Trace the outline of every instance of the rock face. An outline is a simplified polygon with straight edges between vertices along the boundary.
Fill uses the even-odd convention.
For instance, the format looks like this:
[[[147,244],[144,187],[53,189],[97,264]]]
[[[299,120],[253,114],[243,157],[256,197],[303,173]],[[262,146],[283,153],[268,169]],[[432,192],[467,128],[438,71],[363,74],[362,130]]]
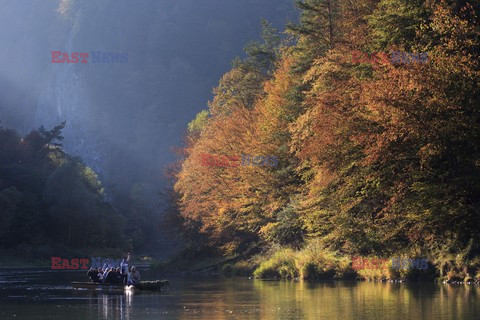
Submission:
[[[81,158],[98,172],[107,186],[114,184],[128,193],[134,183],[141,182],[158,187],[163,181],[164,165],[173,160],[172,146],[179,145],[186,125],[198,112],[207,107],[207,101],[212,97],[211,90],[231,65],[231,60],[242,53],[243,46],[249,41],[258,39],[260,32],[260,18],[265,17],[281,30],[288,19],[295,20],[298,15],[291,0],[224,0],[208,0],[144,1],[133,4],[127,0],[86,1],[74,0],[40,1],[7,1],[0,12],[0,27],[10,32],[0,33],[0,41],[7,48],[0,51],[0,58],[4,63],[0,64],[0,116],[3,126],[14,127],[23,134],[42,125],[49,129],[63,121],[68,121],[63,133],[66,151]],[[71,57],[73,52],[121,52],[129,55],[126,63],[93,63],[91,56],[88,63],[51,63],[51,51],[67,52]]]
[[[50,63],[48,67],[47,77],[40,94],[37,105],[32,127],[37,128],[44,125],[48,130],[63,121],[68,122],[62,134],[65,138],[64,145],[66,152],[72,155],[81,157],[86,164],[94,169],[97,173],[102,174],[103,163],[100,154],[102,148],[101,143],[93,133],[95,129],[91,127],[92,121],[95,117],[92,107],[92,103],[88,98],[88,91],[83,74],[79,70],[81,66],[75,64],[65,63],[60,64]],[[81,17],[78,13],[73,19],[71,28],[64,47],[60,49],[65,52],[72,52],[74,49],[74,43],[81,29]]]

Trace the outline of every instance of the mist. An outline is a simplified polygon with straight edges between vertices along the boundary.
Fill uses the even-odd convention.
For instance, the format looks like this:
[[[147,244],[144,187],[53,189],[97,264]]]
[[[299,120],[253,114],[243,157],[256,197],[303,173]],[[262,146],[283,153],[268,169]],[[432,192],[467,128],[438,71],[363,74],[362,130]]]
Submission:
[[[67,0],[57,1],[26,1],[0,1],[0,40],[3,45],[0,56],[0,120],[3,127],[16,129],[22,135],[43,126],[48,130],[66,120],[63,143],[66,152],[81,159],[98,173],[110,199],[136,193],[148,207],[155,207],[159,200],[155,195],[166,183],[165,166],[176,159],[172,148],[181,144],[185,128],[198,112],[206,108],[218,79],[230,68],[232,59],[241,54],[244,46],[250,41],[258,40],[261,28],[260,19],[265,18],[282,31],[286,21],[298,19],[292,0],[205,1],[183,0],[133,2],[124,0],[84,1]],[[88,63],[52,63],[52,51],[90,53],[98,51],[105,53],[127,53],[127,63],[93,63],[91,56]]]

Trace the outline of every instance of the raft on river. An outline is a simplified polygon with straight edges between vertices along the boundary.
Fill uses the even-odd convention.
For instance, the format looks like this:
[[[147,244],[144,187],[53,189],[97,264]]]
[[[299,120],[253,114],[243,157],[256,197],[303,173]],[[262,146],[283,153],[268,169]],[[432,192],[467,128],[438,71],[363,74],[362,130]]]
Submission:
[[[133,286],[126,286],[122,284],[97,283],[89,282],[72,282],[73,288],[76,289],[84,289],[105,290],[120,290],[129,289],[127,290],[133,289],[153,291],[160,291],[164,290],[169,287],[169,282],[166,280],[157,280],[155,281],[142,281],[138,284]]]

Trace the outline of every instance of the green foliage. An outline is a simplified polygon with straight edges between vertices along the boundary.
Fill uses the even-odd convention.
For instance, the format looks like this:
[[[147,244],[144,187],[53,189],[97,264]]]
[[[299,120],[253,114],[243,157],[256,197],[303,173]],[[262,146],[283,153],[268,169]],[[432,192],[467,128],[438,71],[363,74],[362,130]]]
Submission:
[[[276,29],[271,26],[266,20],[262,20],[262,33],[263,43],[257,42],[252,42],[247,45],[244,50],[247,55],[246,59],[235,58],[232,63],[232,70],[223,76],[218,85],[214,90],[215,97],[209,104],[211,116],[228,115],[239,108],[252,108],[256,100],[260,98],[263,93],[263,88],[264,82],[271,78],[279,53],[280,38]]]
[[[298,271],[295,265],[295,252],[291,249],[282,249],[274,253],[272,257],[262,263],[254,272],[254,276],[257,278],[267,279],[278,278],[294,278],[299,276]]]
[[[201,132],[206,125],[207,125],[209,117],[209,111],[207,110],[203,110],[196,115],[195,119],[191,121],[188,125],[188,130],[190,133],[197,132]]]
[[[48,131],[42,126],[41,126],[39,130],[40,134],[44,137],[46,145],[47,144],[51,144],[55,146],[60,147],[62,146],[60,142],[65,138],[61,135],[62,130],[65,128],[66,122],[66,120],[59,125],[55,126],[52,130]],[[59,142],[54,142],[54,141],[58,141]]]
[[[28,247],[32,258],[37,259],[48,257],[52,252],[52,247],[48,244],[62,244],[66,248],[105,247],[122,246],[124,219],[104,200],[103,189],[97,175],[91,168],[87,167],[78,159],[69,156],[63,152],[61,131],[66,124],[62,123],[49,132],[42,127],[39,131],[33,131],[22,139],[12,130],[0,129],[0,181],[0,206],[1,214],[0,229],[1,249],[20,247]],[[30,250],[41,244],[40,251]]]
[[[281,248],[276,250],[270,257],[265,259],[254,272],[254,276],[258,278],[290,278],[299,277],[302,279],[310,279],[310,280],[342,278],[346,279],[355,277],[355,272],[351,269],[350,260],[344,257],[340,257],[337,253],[329,250],[317,238],[308,242],[303,249],[296,251],[289,248]]]
[[[378,5],[375,11],[369,18],[369,23],[373,30],[372,34],[374,39],[372,50],[384,50],[389,48],[393,45],[401,47],[408,51],[412,50],[419,31],[422,24],[426,24],[429,15],[429,11],[425,6],[425,0],[382,0]]]
[[[297,213],[293,207],[289,206],[281,211],[276,216],[276,222],[270,223],[263,227],[261,231],[264,238],[268,243],[272,243],[280,245],[290,245],[294,247],[298,247],[302,244],[305,231]]]
[[[306,0],[297,3],[303,14],[299,25],[289,25],[288,31],[298,37],[297,43],[280,51],[271,78],[237,68],[224,75],[211,107],[212,119],[204,127],[205,135],[187,147],[187,157],[177,177],[176,186],[181,214],[189,229],[204,236],[206,246],[230,253],[246,253],[246,248],[257,247],[261,250],[276,245],[287,247],[269,257],[254,273],[259,277],[280,277],[329,278],[352,273],[345,255],[386,256],[404,255],[428,257],[441,277],[472,278],[479,270],[480,209],[479,123],[480,87],[478,7],[464,2],[449,5],[444,2],[432,4],[419,0],[363,0],[355,4],[346,1]],[[279,167],[238,170],[199,167],[195,158],[206,150],[224,154],[234,151],[279,154]],[[351,51],[355,48],[428,52],[428,61],[397,65],[386,61],[360,67],[350,62]],[[362,270],[359,276],[369,279],[399,278],[412,279],[435,276],[435,272],[421,273],[415,270]],[[319,241],[305,244],[305,238]]]
[[[338,253],[330,250],[318,239],[312,239],[306,244],[304,248],[297,253],[296,265],[299,270],[302,279],[321,279],[344,278],[351,278],[354,274],[351,268],[349,259],[344,257],[340,257]]]
[[[281,38],[278,33],[278,30],[272,27],[272,26],[266,19],[262,19],[261,23],[262,25],[262,29],[261,36],[263,40],[263,43],[253,42],[248,43],[244,50],[248,57],[244,61],[237,59],[233,61],[233,66],[248,69],[256,72],[260,72],[267,76],[271,75],[274,69],[274,65],[277,60],[279,52],[279,47],[281,42]]]
[[[303,1],[297,0],[296,5],[301,11],[300,23],[295,23],[289,22],[287,25],[287,32],[299,38],[298,44],[293,49],[301,53],[300,58],[292,69],[293,71],[302,73],[308,70],[315,59],[324,55],[328,50],[333,48],[335,44],[337,30],[338,4],[338,0],[309,0]]]

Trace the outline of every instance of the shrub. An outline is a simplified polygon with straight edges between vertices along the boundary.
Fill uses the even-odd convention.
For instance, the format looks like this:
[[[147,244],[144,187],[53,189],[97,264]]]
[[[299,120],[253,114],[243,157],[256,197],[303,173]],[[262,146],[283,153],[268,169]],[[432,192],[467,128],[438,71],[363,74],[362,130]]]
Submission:
[[[294,251],[291,249],[279,249],[267,260],[262,263],[254,272],[254,276],[260,278],[293,278],[298,276],[303,279],[316,280],[324,279],[347,278],[354,278],[356,275],[355,271],[351,268],[349,259],[345,257],[341,259],[338,254],[325,248],[320,240],[314,239],[307,243],[305,247],[299,251]]]
[[[257,278],[267,279],[268,278],[294,278],[298,276],[298,271],[295,265],[295,252],[291,249],[281,249],[272,255],[273,256],[267,260],[261,263],[259,267],[254,271],[254,276]]]
[[[338,259],[335,254],[326,250],[318,239],[314,239],[307,243],[307,245],[297,254],[296,265],[299,270],[300,277],[303,279],[333,279],[339,266]]]
[[[359,278],[372,281],[375,280],[384,280],[388,278],[388,274],[386,270],[384,269],[359,269],[361,270],[357,270],[357,271]]]

